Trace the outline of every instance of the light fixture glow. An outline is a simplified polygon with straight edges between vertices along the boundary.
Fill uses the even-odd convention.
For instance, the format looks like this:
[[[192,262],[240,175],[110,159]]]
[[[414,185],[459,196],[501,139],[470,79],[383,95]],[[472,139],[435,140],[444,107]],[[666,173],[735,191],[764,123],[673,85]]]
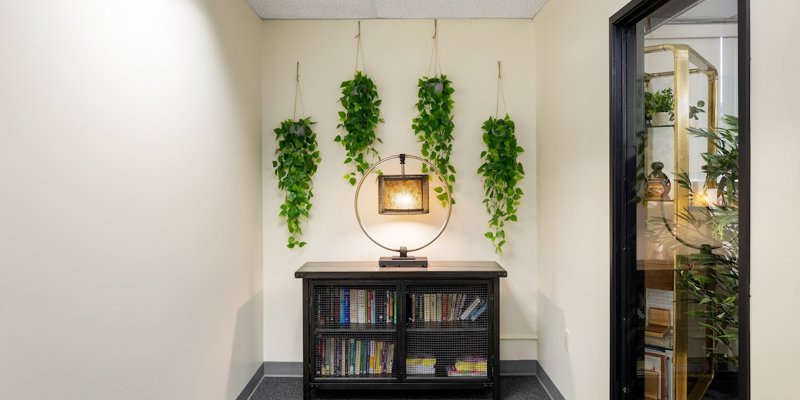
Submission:
[[[379,214],[386,215],[402,215],[425,214],[429,213],[428,188],[428,175],[382,175],[378,177],[379,183]]]

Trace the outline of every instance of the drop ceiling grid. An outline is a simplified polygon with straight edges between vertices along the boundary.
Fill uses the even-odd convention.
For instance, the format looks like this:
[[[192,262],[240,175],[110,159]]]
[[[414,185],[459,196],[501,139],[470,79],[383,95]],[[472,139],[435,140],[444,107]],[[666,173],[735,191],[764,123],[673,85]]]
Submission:
[[[252,9],[263,19],[425,19],[430,18],[453,19],[494,18],[531,19],[543,6],[547,0],[246,0]]]

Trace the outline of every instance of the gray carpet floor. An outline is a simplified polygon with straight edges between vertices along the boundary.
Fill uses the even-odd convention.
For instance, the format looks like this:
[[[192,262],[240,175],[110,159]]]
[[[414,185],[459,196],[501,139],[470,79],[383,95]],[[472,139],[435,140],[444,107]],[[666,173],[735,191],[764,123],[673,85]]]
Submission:
[[[491,399],[491,391],[400,391],[368,391],[325,391],[313,392],[313,398],[326,399],[386,399],[403,400],[407,399],[420,400],[466,400]],[[302,379],[285,377],[265,377],[258,385],[250,400],[293,400],[302,399]],[[551,400],[535,376],[507,376],[501,378],[501,392],[503,400]]]

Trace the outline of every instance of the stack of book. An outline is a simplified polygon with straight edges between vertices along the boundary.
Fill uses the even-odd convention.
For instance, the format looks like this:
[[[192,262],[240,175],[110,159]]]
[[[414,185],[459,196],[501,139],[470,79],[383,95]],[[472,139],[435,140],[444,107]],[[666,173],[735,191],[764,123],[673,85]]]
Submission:
[[[466,357],[456,360],[455,365],[449,365],[447,369],[447,374],[449,377],[470,376],[487,376],[487,359],[484,357]]]
[[[396,305],[396,292],[391,290],[375,289],[354,289],[335,287],[328,287],[326,293],[317,293],[316,305],[316,319],[319,324],[347,324],[354,323],[363,324],[396,323],[397,318]]]
[[[406,359],[406,374],[411,375],[435,375],[435,370],[436,358],[428,356],[424,356],[422,357],[410,357]]]
[[[430,293],[428,294],[410,294],[411,311],[410,320],[413,322],[432,322],[465,320],[474,321],[484,313],[487,309],[488,303],[477,296],[469,302],[466,294],[436,293]]]
[[[346,376],[391,375],[393,371],[393,366],[395,343],[385,341],[332,338],[327,338],[322,340],[318,340],[316,352],[319,356],[316,372],[317,376],[330,376],[337,377]]]

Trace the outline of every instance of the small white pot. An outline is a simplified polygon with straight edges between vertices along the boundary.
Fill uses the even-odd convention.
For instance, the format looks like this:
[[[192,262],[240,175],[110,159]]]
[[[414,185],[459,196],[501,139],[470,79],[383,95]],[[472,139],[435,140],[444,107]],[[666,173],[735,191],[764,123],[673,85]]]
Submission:
[[[651,122],[652,125],[655,126],[670,125],[669,114],[668,112],[658,112],[653,115]]]

